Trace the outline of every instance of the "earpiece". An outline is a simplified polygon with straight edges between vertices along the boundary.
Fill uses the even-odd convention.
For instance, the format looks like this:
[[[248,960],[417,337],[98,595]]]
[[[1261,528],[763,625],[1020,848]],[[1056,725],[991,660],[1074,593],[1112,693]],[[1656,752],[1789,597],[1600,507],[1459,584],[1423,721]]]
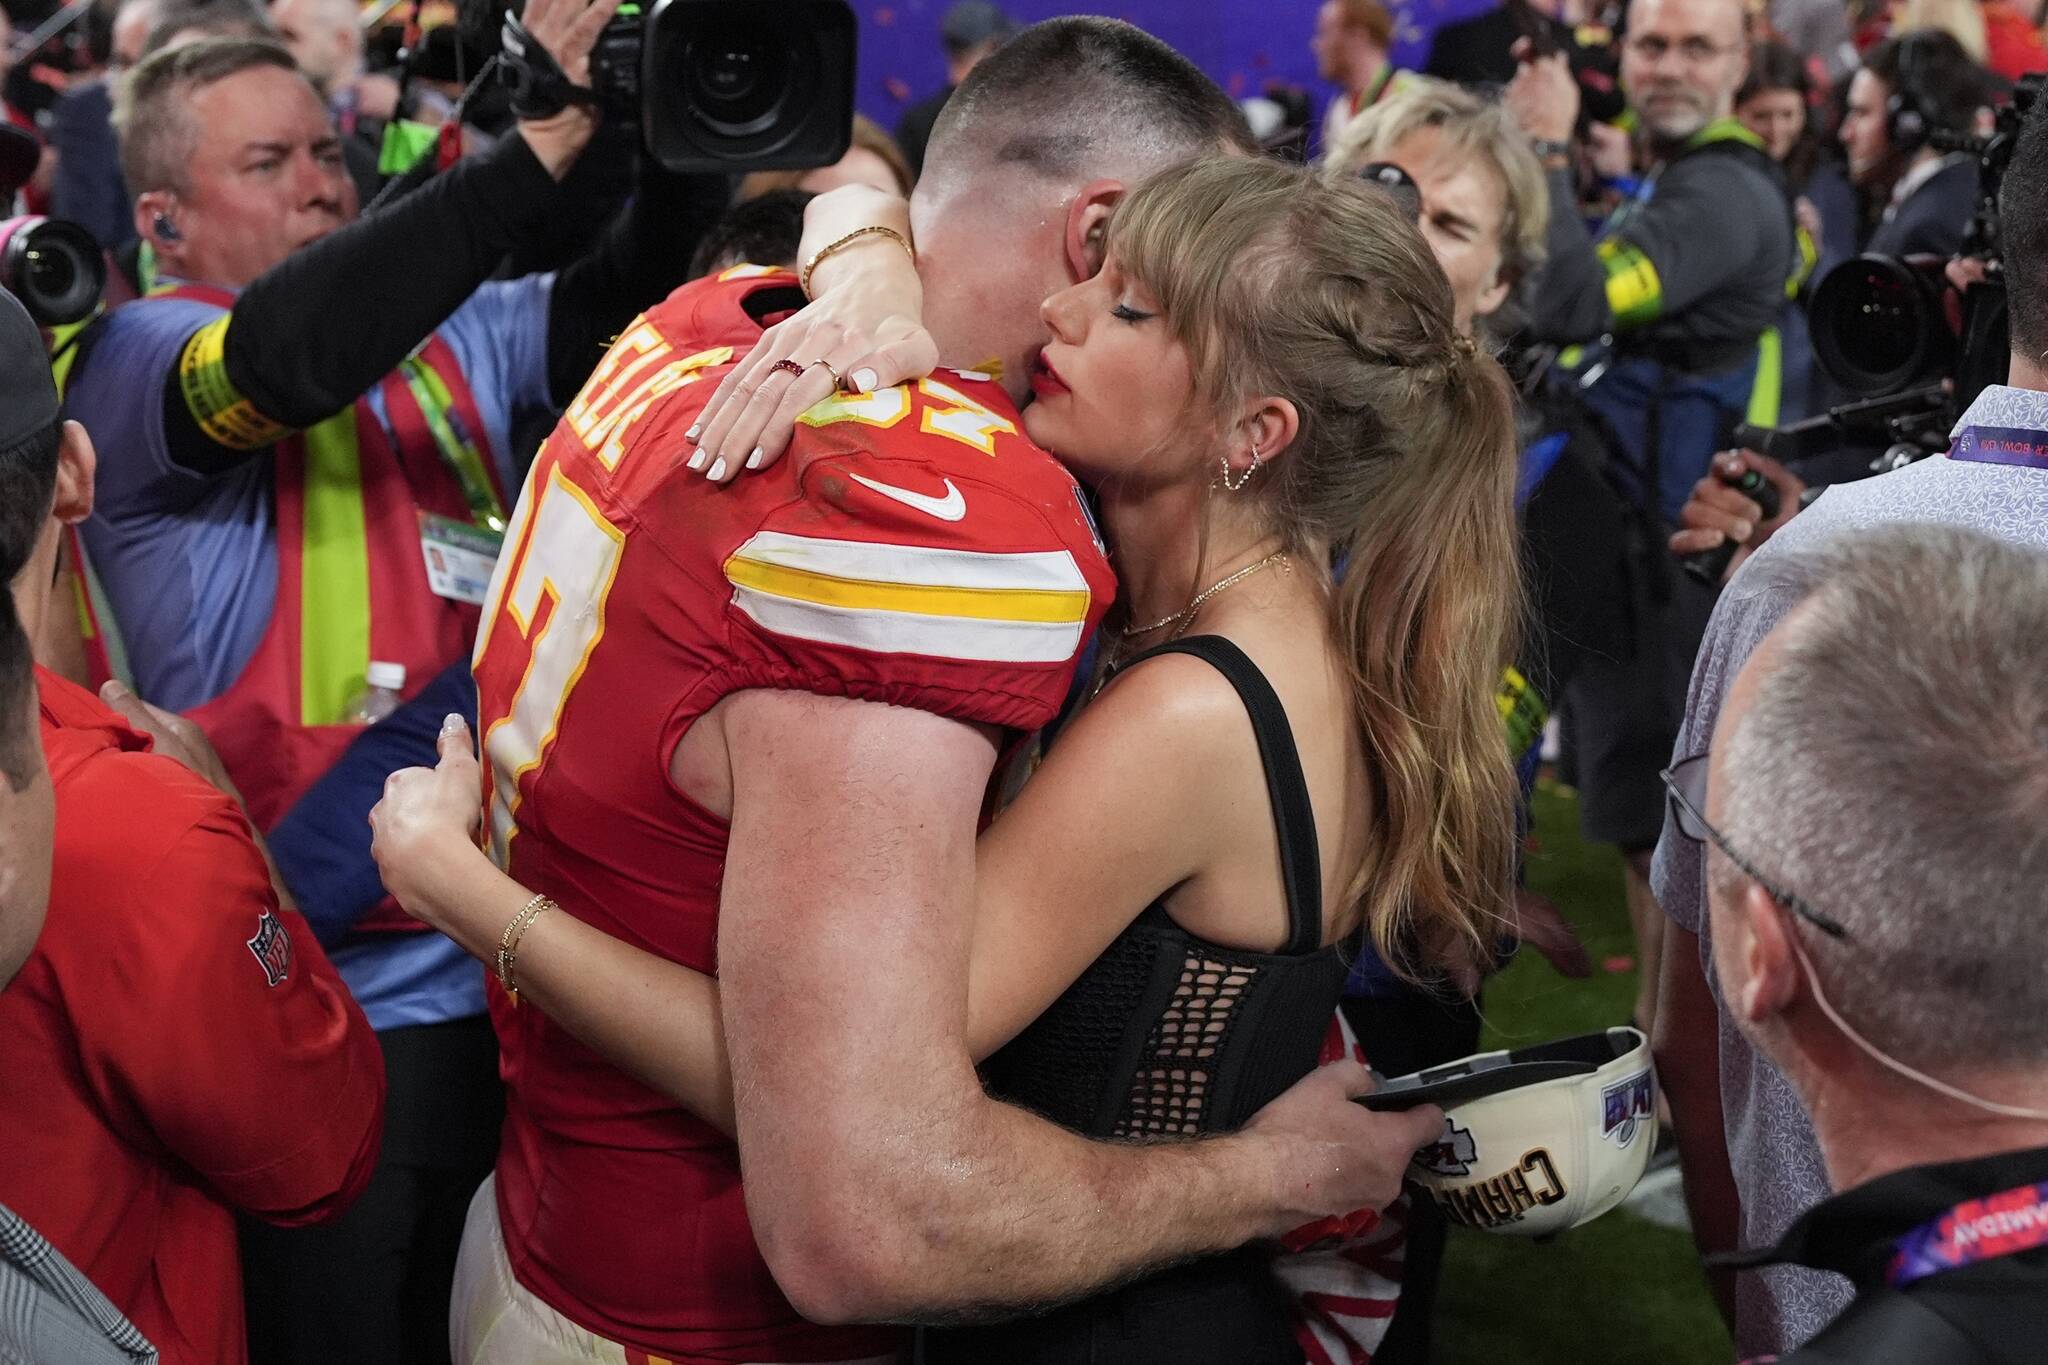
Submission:
[[[165,213],[159,212],[154,217],[152,226],[156,236],[167,242],[178,242],[182,240],[181,235],[173,221]]]

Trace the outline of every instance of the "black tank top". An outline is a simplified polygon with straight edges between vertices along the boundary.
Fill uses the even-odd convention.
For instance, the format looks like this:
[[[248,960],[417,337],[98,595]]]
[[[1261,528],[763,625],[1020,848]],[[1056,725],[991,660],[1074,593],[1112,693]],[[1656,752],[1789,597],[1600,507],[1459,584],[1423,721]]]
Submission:
[[[1348,950],[1322,946],[1321,866],[1313,815],[1291,730],[1272,686],[1243,652],[1221,636],[1196,636],[1147,651],[1124,668],[1163,653],[1189,653],[1216,668],[1236,688],[1253,722],[1273,811],[1289,921],[1288,942],[1278,954],[1253,952],[1207,942],[1175,924],[1160,901],[1148,907],[1044,1013],[983,1066],[992,1093],[1093,1138],[1187,1138],[1235,1129],[1313,1068],[1347,973]],[[1040,1317],[988,1327],[926,1331],[919,1344],[925,1362],[1228,1362],[1233,1365],[1302,1360],[1293,1335],[1294,1311],[1270,1273],[1266,1251],[1247,1249],[1185,1265]]]

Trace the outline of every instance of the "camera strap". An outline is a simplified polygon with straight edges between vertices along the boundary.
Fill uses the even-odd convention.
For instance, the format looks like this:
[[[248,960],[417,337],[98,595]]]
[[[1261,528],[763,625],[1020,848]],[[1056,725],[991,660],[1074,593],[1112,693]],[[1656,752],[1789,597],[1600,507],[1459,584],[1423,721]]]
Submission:
[[[500,79],[509,92],[512,111],[521,121],[551,118],[570,105],[594,106],[599,102],[592,89],[572,83],[551,53],[527,31],[516,12],[507,10],[501,31],[502,59],[499,69]]]
[[[1950,458],[1980,463],[2048,469],[2048,432],[2023,428],[1981,427],[1973,425],[1965,428],[1957,435],[1949,452]]]

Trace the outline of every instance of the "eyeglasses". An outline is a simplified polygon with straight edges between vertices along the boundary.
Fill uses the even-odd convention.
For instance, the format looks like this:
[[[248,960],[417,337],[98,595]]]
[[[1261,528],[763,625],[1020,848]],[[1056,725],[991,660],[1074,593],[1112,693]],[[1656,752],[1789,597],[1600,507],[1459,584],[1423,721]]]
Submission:
[[[1812,907],[1807,901],[1776,884],[1731,847],[1727,839],[1706,820],[1705,813],[1709,755],[1704,753],[1681,760],[1660,773],[1677,827],[1682,834],[1697,843],[1712,843],[1740,870],[1763,887],[1774,900],[1833,939],[1844,940],[1850,936],[1844,925]]]
[[[1718,45],[1699,37],[1686,38],[1675,43],[1653,34],[1625,39],[1625,47],[1629,53],[1640,60],[1652,63],[1659,62],[1675,50],[1683,63],[1697,67],[1736,50],[1734,45]]]

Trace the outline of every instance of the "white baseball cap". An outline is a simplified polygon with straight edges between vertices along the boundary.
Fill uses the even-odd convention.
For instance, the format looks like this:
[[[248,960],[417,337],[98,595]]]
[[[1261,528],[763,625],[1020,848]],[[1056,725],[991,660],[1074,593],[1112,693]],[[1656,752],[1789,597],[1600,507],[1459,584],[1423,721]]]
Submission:
[[[1618,1027],[1521,1049],[1483,1053],[1382,1083],[1364,1102],[1375,1109],[1397,1109],[1430,1102],[1445,1109],[1445,1125],[1439,1140],[1415,1154],[1408,1178],[1425,1188],[1451,1222],[1507,1235],[1538,1237],[1588,1222],[1618,1205],[1642,1176],[1657,1141],[1656,1082],[1645,1036],[1634,1028]]]

